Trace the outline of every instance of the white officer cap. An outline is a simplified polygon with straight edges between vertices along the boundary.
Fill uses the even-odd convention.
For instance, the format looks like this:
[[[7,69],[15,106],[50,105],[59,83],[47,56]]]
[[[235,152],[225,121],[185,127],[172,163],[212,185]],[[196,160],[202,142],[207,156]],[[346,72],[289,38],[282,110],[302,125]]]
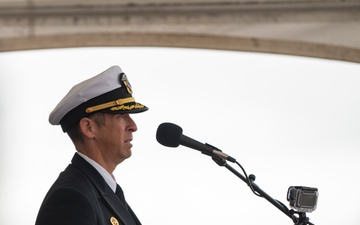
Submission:
[[[49,122],[53,125],[61,125],[64,132],[65,132],[82,118],[90,115],[95,112],[118,113],[122,114],[143,112],[149,109],[145,106],[136,102],[132,95],[132,89],[129,81],[119,66],[113,66],[97,75],[74,86],[49,115]]]

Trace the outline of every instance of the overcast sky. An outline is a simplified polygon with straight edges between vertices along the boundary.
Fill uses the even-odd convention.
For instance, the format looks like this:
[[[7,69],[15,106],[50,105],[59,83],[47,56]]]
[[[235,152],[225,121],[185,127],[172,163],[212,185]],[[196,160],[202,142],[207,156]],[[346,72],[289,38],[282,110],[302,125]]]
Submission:
[[[269,195],[287,205],[286,194],[289,186],[297,185],[317,187],[320,193],[317,210],[307,215],[312,223],[358,225],[360,221],[358,210],[360,184],[358,175],[360,153],[360,64],[301,57],[239,52],[160,48],[81,48],[0,53],[0,106],[1,138],[0,177],[1,181],[0,202],[0,224],[12,224],[19,221],[25,224],[34,224],[38,209],[46,193],[61,171],[65,169],[75,151],[69,139],[58,126],[50,126],[47,116],[73,85],[98,74],[113,65],[119,65],[127,75],[133,87],[135,99],[151,108],[148,112],[132,116],[139,128],[134,137],[133,156],[118,167],[113,175],[122,186],[129,202],[143,224],[172,225],[186,224],[270,224],[285,225],[292,224],[291,220],[267,201],[252,194],[247,185],[225,168],[217,166],[210,157],[185,147],[167,148],[156,142],[155,136],[158,125],[163,122],[172,122],[182,127],[186,136],[214,145],[233,157],[244,167],[247,173],[256,175],[256,183]],[[230,165],[241,172],[237,165]]]

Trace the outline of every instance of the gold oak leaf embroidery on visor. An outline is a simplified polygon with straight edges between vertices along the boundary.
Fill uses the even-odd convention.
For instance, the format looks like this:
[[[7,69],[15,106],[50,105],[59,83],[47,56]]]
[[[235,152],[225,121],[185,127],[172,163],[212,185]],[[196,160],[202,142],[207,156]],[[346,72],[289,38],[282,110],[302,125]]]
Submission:
[[[134,105],[124,105],[113,107],[109,110],[113,111],[126,110],[140,109],[145,107],[144,106],[144,105],[137,103]]]

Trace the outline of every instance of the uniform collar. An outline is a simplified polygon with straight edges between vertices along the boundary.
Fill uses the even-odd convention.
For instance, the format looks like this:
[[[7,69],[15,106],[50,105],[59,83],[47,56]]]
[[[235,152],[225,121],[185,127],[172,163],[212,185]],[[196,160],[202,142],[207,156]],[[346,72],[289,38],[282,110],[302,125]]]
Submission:
[[[117,184],[115,180],[111,174],[106,171],[103,167],[93,160],[84,154],[80,152],[78,152],[76,153],[80,156],[95,168],[100,174],[103,177],[105,181],[113,191],[114,193],[116,190]]]
[[[103,199],[105,204],[109,206],[115,213],[114,217],[119,218],[123,221],[122,225],[137,225],[141,224],[136,217],[131,215],[122,202],[113,191],[100,173],[95,167],[79,154],[75,153],[72,161],[72,165],[84,173],[92,183],[99,192],[100,195]],[[135,217],[136,221],[133,221]]]

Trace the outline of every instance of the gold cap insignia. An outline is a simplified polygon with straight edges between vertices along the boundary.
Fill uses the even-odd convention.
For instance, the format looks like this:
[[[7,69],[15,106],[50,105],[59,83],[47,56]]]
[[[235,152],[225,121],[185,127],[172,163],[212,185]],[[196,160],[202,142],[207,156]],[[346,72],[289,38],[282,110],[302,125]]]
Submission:
[[[121,80],[125,86],[129,94],[130,94],[134,93],[132,92],[132,88],[129,81],[127,77],[123,72],[121,75]]]
[[[111,217],[110,220],[111,224],[114,225],[120,225],[118,221],[115,217]]]

